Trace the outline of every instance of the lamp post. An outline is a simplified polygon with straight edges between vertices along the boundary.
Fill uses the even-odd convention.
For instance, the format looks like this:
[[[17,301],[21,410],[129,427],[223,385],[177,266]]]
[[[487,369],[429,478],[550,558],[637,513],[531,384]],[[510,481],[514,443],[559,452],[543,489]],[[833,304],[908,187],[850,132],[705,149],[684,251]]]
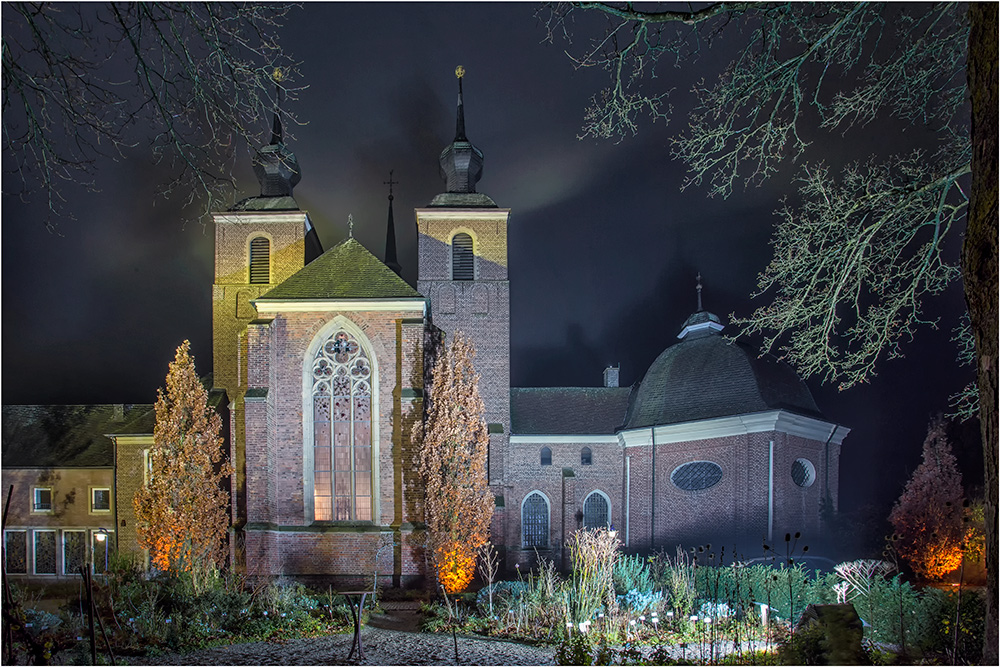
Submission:
[[[109,532],[104,528],[99,528],[95,534],[95,538],[99,543],[103,543],[105,547],[105,557],[103,570],[106,574],[108,559],[108,542]]]

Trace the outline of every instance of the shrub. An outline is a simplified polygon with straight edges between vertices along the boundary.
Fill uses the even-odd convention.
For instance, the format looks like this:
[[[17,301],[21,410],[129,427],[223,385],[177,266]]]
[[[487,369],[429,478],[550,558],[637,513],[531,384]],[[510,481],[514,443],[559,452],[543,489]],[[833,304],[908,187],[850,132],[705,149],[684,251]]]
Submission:
[[[619,557],[613,567],[613,577],[615,592],[620,595],[633,591],[648,592],[653,590],[655,586],[648,562],[638,555]]]

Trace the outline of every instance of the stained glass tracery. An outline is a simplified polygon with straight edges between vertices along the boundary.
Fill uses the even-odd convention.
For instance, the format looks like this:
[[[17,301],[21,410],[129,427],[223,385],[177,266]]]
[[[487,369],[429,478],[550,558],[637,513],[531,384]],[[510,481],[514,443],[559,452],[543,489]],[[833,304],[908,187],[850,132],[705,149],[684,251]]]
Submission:
[[[320,348],[313,361],[314,489],[314,517],[320,521],[372,521],[371,365],[366,352],[350,334],[342,330],[336,333]]]

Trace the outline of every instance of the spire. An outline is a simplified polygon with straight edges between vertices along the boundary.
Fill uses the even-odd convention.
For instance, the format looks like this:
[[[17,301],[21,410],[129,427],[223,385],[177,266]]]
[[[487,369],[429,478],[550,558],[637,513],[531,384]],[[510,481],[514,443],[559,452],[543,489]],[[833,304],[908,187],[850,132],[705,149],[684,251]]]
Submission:
[[[275,109],[273,115],[271,142],[258,150],[254,158],[254,171],[261,186],[261,197],[291,197],[294,186],[301,180],[301,173],[295,155],[283,144],[283,130],[280,118],[281,91],[280,82],[284,77],[280,69],[275,69],[273,76],[277,87]]]
[[[390,170],[390,175],[389,180],[383,183],[389,185],[388,206],[388,215],[386,241],[385,256],[385,264],[399,276],[401,276],[401,267],[398,262],[397,257],[393,212],[393,199],[392,188],[394,184],[398,184],[393,178],[393,170]]]
[[[721,322],[720,318],[713,313],[704,310],[702,298],[702,278],[700,272],[696,275],[697,310],[688,317],[677,337],[683,339],[687,337],[698,338],[707,335],[714,335],[722,331],[724,327]]]
[[[462,81],[465,71],[462,66],[458,66],[455,71],[459,86],[459,90],[457,106],[456,135],[455,140],[442,151],[440,158],[441,175],[447,184],[447,193],[476,193],[475,187],[482,175],[483,153],[467,139],[465,130],[464,105],[462,86]]]
[[[459,88],[458,92],[457,111],[456,132],[455,141],[468,141],[465,132],[464,105],[462,83],[462,78],[465,72],[464,68],[460,64],[456,69],[456,76],[458,79]]]
[[[696,275],[697,284],[696,288],[697,294],[697,312],[703,312],[702,295],[702,280],[700,272]]]

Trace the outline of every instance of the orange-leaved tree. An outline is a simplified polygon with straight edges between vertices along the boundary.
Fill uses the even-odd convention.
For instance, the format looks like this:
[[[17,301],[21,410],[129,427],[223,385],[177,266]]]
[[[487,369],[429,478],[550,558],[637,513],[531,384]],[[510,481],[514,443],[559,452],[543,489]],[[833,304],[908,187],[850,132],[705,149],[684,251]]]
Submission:
[[[139,545],[149,551],[153,566],[163,571],[191,573],[195,587],[205,574],[221,564],[224,557],[224,539],[229,523],[229,494],[223,486],[224,479],[233,474],[233,467],[224,459],[220,417],[208,404],[208,393],[197,376],[189,342],[185,340],[178,348],[166,378],[166,390],[159,389],[155,410],[154,444],[149,453],[148,480],[134,498]]]
[[[489,439],[484,416],[484,406],[478,390],[479,376],[474,370],[475,347],[462,333],[456,333],[452,343],[444,347],[434,366],[424,423],[418,422],[413,427],[413,440],[418,446],[419,473],[424,486],[424,515],[427,532],[427,548],[440,585],[449,594],[463,591],[474,576],[477,551],[487,540],[495,501],[488,485],[486,465]]]
[[[895,532],[894,538],[896,549],[909,562],[915,573],[928,579],[940,579],[961,565],[964,541],[963,510],[963,493],[961,476],[941,418],[931,423],[923,447],[923,462],[915,469],[902,494],[893,508],[889,518]]]

